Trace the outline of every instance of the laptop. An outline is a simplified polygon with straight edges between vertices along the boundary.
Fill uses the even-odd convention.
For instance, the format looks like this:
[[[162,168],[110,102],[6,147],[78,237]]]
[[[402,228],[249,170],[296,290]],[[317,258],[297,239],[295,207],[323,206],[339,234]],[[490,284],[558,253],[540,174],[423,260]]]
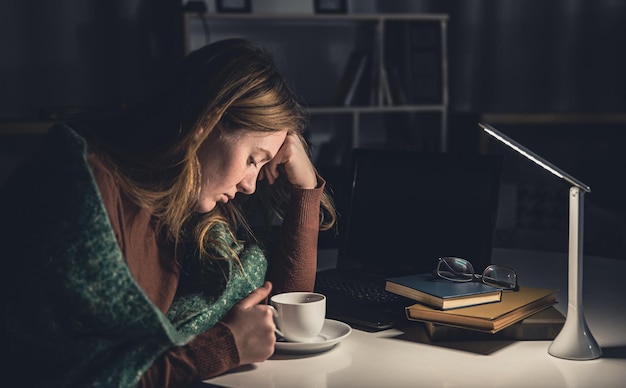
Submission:
[[[491,263],[500,190],[503,157],[493,155],[438,153],[426,153],[385,149],[371,149],[357,148],[352,151],[351,172],[347,185],[348,203],[339,225],[339,249],[335,268],[318,271],[315,290],[327,295],[327,317],[343,321],[357,327],[369,330],[378,330],[393,327],[396,322],[405,320],[404,307],[416,302],[384,291],[385,279],[394,276],[431,272],[440,256],[457,256],[470,260],[478,273]]]

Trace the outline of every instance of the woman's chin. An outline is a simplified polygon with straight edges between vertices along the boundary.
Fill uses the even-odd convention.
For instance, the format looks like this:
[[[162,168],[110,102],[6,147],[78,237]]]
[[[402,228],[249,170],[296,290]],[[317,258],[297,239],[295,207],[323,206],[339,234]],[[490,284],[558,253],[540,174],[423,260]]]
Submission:
[[[217,204],[215,201],[207,201],[206,203],[198,204],[194,210],[198,213],[208,213],[214,209],[216,209],[215,208]]]

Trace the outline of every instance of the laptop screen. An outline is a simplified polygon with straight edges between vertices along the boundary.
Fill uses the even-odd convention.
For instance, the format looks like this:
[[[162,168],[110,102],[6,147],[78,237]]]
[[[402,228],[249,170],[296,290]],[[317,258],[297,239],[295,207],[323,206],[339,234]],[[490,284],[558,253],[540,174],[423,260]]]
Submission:
[[[502,166],[502,158],[498,156],[453,154],[447,153],[423,153],[393,150],[373,149],[354,149],[352,157],[352,184],[347,212],[344,216],[342,239],[337,264],[338,270],[358,271],[387,277],[407,274],[429,272],[434,268],[439,256],[459,256],[473,263],[476,271],[481,272],[491,261],[499,197]]]

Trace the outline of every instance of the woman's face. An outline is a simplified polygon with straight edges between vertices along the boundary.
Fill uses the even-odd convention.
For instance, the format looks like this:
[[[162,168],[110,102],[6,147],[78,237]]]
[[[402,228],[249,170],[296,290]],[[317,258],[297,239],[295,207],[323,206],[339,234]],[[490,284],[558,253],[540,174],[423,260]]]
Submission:
[[[243,130],[234,135],[220,135],[215,131],[209,135],[200,147],[198,156],[201,170],[201,187],[199,199],[195,210],[201,213],[206,213],[215,208],[218,201],[224,203],[234,198],[236,193],[241,192],[247,194],[254,193],[259,172],[263,166],[277,154],[287,135],[287,131],[265,132],[247,131]]]

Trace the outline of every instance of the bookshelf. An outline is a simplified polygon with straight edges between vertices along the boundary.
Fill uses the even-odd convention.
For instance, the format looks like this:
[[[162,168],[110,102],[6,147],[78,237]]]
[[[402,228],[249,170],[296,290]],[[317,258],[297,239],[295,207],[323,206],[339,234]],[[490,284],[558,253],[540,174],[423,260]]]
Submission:
[[[319,143],[340,137],[351,147],[378,145],[385,142],[387,127],[402,127],[402,136],[415,137],[414,130],[430,136],[430,148],[446,151],[448,132],[448,91],[447,14],[417,13],[328,14],[231,13],[188,13],[184,14],[183,33],[186,53],[213,41],[236,36],[251,38],[277,48],[281,59],[285,64],[285,73],[293,82],[308,104],[311,117],[311,138]],[[349,57],[356,49],[368,54],[368,64],[364,77],[360,78],[356,97],[348,104],[343,103],[337,94],[348,67]]]

